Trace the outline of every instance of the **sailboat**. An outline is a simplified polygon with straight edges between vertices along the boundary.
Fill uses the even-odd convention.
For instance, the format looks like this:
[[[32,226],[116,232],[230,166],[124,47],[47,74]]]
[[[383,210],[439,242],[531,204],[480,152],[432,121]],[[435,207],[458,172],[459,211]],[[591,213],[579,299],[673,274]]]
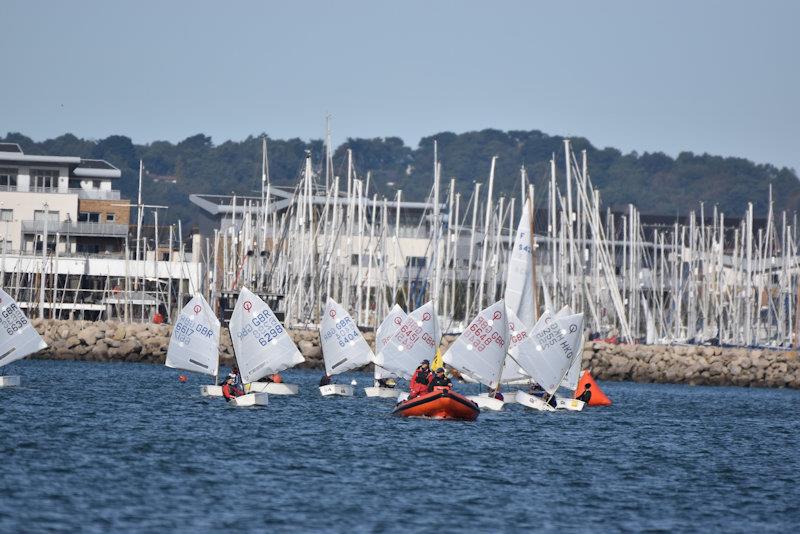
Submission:
[[[375,343],[376,351],[380,352],[388,343],[390,338],[408,317],[404,310],[396,303],[379,326],[376,332]],[[403,393],[395,388],[384,387],[380,387],[379,380],[391,378],[395,378],[394,374],[375,364],[374,367],[374,386],[364,388],[367,397],[397,398],[398,394]]]
[[[407,318],[395,330],[385,345],[376,356],[375,363],[386,370],[408,380],[413,374],[417,367],[423,359],[433,360],[441,338],[441,332],[432,301],[429,301],[409,314]]]
[[[568,373],[576,356],[576,350],[582,338],[583,314],[553,315],[546,310],[531,330],[530,341],[521,346],[515,357],[515,361],[548,393],[552,397]],[[552,407],[539,398],[521,391],[516,391],[515,401],[525,406],[544,411],[553,411]]]
[[[14,300],[4,291],[0,288],[0,368],[46,348],[47,345]],[[19,386],[21,382],[19,375],[0,375],[0,387],[6,387]]]
[[[246,288],[242,287],[230,321],[230,329],[235,356],[243,383],[254,382],[268,375],[276,373],[297,365],[305,360],[293,341],[267,304],[259,297]],[[251,392],[231,400],[232,405],[240,406],[267,405],[267,394],[263,392]]]
[[[189,301],[181,311],[173,328],[167,352],[165,367],[180,369],[212,376],[214,377],[214,385],[205,385],[201,387],[201,393],[205,396],[222,396],[221,386],[217,385],[218,381],[220,329],[220,323],[207,302],[202,295],[198,294]]]
[[[326,375],[331,377],[341,373],[362,367],[373,361],[374,356],[369,346],[347,311],[339,304],[332,299],[328,298],[320,326],[320,341],[325,365]],[[353,385],[330,383],[319,388],[321,395],[326,396],[338,395],[352,397],[354,393]]]
[[[501,300],[481,311],[452,345],[443,357],[444,362],[493,390],[497,388],[501,379],[508,347],[508,322],[505,303]],[[503,401],[486,395],[477,395],[467,397],[482,408],[498,411],[502,409]]]

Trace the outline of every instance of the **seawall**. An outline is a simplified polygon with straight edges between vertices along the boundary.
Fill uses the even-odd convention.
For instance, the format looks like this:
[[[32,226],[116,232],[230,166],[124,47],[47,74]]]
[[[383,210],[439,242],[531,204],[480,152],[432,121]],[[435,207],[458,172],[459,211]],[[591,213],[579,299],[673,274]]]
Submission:
[[[583,368],[590,369],[594,377],[601,380],[702,385],[727,385],[757,387],[777,387],[800,388],[800,359],[794,351],[688,346],[640,345],[614,345],[587,341],[583,350]],[[50,346],[33,357],[41,359],[138,362],[164,364],[172,326],[166,325],[131,323],[47,320],[33,319],[32,324]],[[292,337],[307,360],[301,367],[323,369],[318,332],[309,330],[289,330]],[[229,332],[222,328],[220,354],[223,366],[234,362]],[[442,341],[443,352],[456,337],[446,336]],[[375,342],[373,333],[366,333],[365,338],[371,345]]]

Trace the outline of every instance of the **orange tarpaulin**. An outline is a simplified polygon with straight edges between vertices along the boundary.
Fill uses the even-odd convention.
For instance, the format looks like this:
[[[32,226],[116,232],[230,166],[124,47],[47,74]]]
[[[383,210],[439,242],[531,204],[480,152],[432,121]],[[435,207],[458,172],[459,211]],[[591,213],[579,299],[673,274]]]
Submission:
[[[612,402],[601,389],[588,371],[584,371],[578,383],[578,386],[575,392],[575,398],[578,398],[583,392],[585,390],[586,384],[590,384],[591,397],[588,403],[589,406],[610,406]]]

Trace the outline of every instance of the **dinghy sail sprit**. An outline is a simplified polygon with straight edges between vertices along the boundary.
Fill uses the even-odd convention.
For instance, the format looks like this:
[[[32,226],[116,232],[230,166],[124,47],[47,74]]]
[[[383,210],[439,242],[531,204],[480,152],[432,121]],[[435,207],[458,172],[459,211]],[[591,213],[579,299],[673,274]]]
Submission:
[[[47,344],[33,327],[14,299],[9,296],[4,290],[0,289],[0,368],[46,348]],[[18,386],[20,382],[19,376],[0,376],[0,387],[7,386]]]

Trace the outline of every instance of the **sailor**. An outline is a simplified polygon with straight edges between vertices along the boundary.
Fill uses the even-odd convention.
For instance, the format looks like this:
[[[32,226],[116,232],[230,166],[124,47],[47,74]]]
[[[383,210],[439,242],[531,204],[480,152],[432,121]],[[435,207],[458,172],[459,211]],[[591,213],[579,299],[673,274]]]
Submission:
[[[590,383],[586,383],[584,387],[584,391],[576,398],[581,401],[582,401],[587,404],[589,403],[592,395],[591,389],[591,385]]]
[[[234,378],[228,377],[222,387],[223,397],[227,400],[246,394],[244,391],[239,384],[237,384]]]
[[[387,388],[392,389],[396,387],[396,383],[395,379],[391,378],[379,378],[375,382],[376,387]]]
[[[432,379],[428,387],[428,391],[433,391],[437,387],[443,387],[448,389],[452,389],[452,383],[449,377],[446,376],[444,368],[440,368],[436,369],[435,374]]]
[[[321,387],[326,386],[332,383],[332,381],[331,376],[330,376],[326,374],[320,379],[319,386]]]
[[[425,359],[421,363],[417,368],[414,373],[411,380],[409,398],[414,398],[428,391],[428,386],[433,378],[429,367],[430,363],[429,360]]]
[[[553,408],[557,408],[557,400],[555,395],[550,395],[546,397],[547,393],[542,386],[535,382],[530,385],[529,392],[530,395],[538,397],[542,399]]]

